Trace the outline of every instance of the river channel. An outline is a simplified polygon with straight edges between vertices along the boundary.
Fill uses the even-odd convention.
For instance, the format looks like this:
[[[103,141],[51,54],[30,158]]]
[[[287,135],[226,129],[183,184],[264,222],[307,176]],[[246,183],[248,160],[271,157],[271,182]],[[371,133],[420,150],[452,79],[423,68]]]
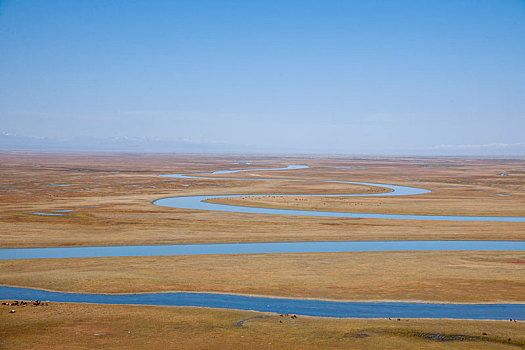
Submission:
[[[525,319],[525,304],[463,304],[376,302],[342,302],[277,298],[270,298],[208,293],[182,293],[104,294],[53,292],[34,289],[0,286],[0,299],[46,300],[56,302],[188,306],[211,307],[329,317],[365,317],[482,319]],[[140,246],[38,248],[0,249],[0,259],[94,258],[101,257],[229,254],[300,253],[411,251],[525,251],[525,241],[371,241],[355,242],[282,242]],[[389,214],[351,213],[245,207],[205,202],[215,198],[258,196],[251,194],[241,195],[226,195],[184,196],[159,199],[154,204],[173,208],[281,215],[322,216],[352,218],[475,221],[502,221],[525,222],[525,217],[400,215]],[[345,181],[290,179],[265,179],[263,180],[317,181],[367,185],[387,188],[391,192],[368,194],[335,194],[315,196],[404,196],[431,193],[429,190],[406,186]],[[251,169],[219,171],[207,174],[174,174],[162,176],[191,179],[225,179],[202,176],[216,174],[229,174],[246,171],[304,169],[308,167],[297,165],[274,169]],[[249,178],[235,180],[262,180]]]
[[[332,180],[293,179],[275,178],[234,178],[235,180],[252,181],[268,180],[275,181],[301,181],[352,184],[387,188],[391,192],[381,193],[351,194],[342,193],[338,194],[265,194],[209,195],[183,196],[164,198],[154,201],[156,205],[180,209],[206,210],[228,212],[258,214],[306,216],[316,217],[360,218],[383,219],[419,220],[447,221],[480,221],[503,222],[525,222],[525,217],[483,216],[419,215],[404,214],[368,213],[304,210],[282,209],[258,207],[248,207],[208,202],[214,199],[244,197],[296,197],[300,196],[309,197],[360,197],[411,196],[431,193],[430,190],[414,187],[398,185]],[[167,177],[190,179],[216,179],[228,180],[228,178],[204,176],[206,175],[231,174],[250,171],[268,171],[302,169],[309,168],[304,165],[290,165],[283,168],[227,170],[208,173],[188,174],[165,174],[160,176]]]

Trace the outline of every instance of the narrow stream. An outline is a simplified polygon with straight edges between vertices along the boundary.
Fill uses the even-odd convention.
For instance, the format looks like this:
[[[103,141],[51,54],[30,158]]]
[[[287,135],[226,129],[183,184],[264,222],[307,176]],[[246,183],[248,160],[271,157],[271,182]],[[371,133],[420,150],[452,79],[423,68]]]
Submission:
[[[235,180],[252,181],[262,180],[283,181],[300,181],[353,184],[387,188],[391,192],[381,193],[349,194],[283,194],[263,195],[251,194],[182,196],[158,199],[152,204],[168,207],[182,209],[204,210],[228,212],[257,214],[280,215],[288,215],[318,217],[389,219],[447,221],[480,221],[503,222],[525,222],[525,217],[483,216],[424,215],[373,213],[361,213],[328,211],[281,209],[258,207],[250,207],[213,203],[208,201],[221,198],[258,197],[295,197],[299,196],[310,197],[370,197],[403,196],[426,194],[432,192],[426,189],[397,185],[347,181],[299,179],[268,178],[234,178]],[[190,179],[213,179],[230,180],[227,178],[207,177],[203,175],[224,174],[252,171],[267,171],[301,169],[305,169],[309,166],[301,165],[290,165],[284,168],[264,169],[249,169],[217,171],[210,173],[186,174],[167,174],[159,176]]]

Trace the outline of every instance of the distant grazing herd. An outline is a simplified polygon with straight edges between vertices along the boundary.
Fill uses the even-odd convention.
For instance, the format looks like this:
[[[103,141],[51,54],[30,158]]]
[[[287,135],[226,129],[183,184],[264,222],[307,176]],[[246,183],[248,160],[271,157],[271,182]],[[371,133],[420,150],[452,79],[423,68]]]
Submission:
[[[2,302],[2,305],[9,306],[26,306],[30,305],[35,306],[47,306],[50,304],[47,302],[43,302],[39,300],[34,300],[30,301],[20,301],[6,302]],[[13,309],[12,309],[8,312],[10,313],[14,313],[17,311]]]

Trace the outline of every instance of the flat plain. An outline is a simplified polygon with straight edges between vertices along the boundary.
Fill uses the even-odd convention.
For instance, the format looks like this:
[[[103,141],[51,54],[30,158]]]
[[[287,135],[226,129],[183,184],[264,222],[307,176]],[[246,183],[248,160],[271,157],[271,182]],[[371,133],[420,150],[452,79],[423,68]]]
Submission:
[[[242,311],[201,308],[53,303],[48,306],[36,306],[18,307],[15,314],[6,313],[8,307],[0,306],[0,347],[12,349],[215,349],[433,349],[513,349],[525,347],[525,324],[521,322],[472,320],[414,319],[337,319],[299,316],[295,319],[290,316]]]
[[[0,154],[0,244],[1,248],[32,247],[176,244],[195,243],[378,240],[525,240],[525,223],[324,218],[232,213],[167,208],[151,204],[156,199],[175,196],[215,194],[300,194],[379,193],[383,188],[313,181],[332,180],[394,184],[431,189],[432,193],[403,197],[248,197],[220,200],[230,204],[311,210],[436,215],[525,216],[525,160],[518,158],[386,158],[216,155],[104,154],[4,152]],[[194,291],[339,300],[368,300],[463,302],[525,302],[525,252],[386,252],[382,253],[324,253],[56,259],[22,260],[0,260],[0,284],[63,291],[111,293],[170,291]],[[179,342],[181,348],[215,347],[219,343],[223,347],[330,347],[379,348],[389,345],[393,348],[460,348],[524,346],[525,323],[487,321],[413,320],[392,323],[387,320],[335,319],[301,317],[299,322],[288,320],[284,329],[277,316],[251,312],[189,308],[61,304],[53,304],[46,309],[26,308],[9,315],[6,308],[1,308],[0,345],[9,348],[28,348],[34,340],[20,335],[27,329],[36,329],[44,346],[78,348],[86,338],[102,347],[144,347],[144,340],[155,335],[154,346],[163,347],[171,341]],[[309,165],[308,169],[261,171],[213,175],[216,179],[159,177],[160,174],[206,173],[218,170],[276,168],[290,164]],[[472,338],[443,342],[430,338],[418,334],[464,334]],[[140,318],[149,320],[133,338],[123,330],[139,323]],[[235,322],[253,316],[261,316],[237,328]],[[104,322],[99,314],[113,315],[113,322]],[[78,338],[67,336],[72,331],[79,332]],[[64,215],[37,215],[33,213],[52,213]]]

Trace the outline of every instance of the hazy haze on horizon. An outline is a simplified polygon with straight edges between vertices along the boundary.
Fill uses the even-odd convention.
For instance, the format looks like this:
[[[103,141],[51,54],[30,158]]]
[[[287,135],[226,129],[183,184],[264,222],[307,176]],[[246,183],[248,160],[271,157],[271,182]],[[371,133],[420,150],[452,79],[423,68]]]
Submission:
[[[525,155],[525,1],[448,0],[432,1],[197,1],[26,1],[0,0],[0,133],[10,140],[14,136],[66,140],[78,138],[145,140],[144,151],[154,143],[157,151],[175,152],[186,144],[208,145],[203,151],[217,150],[271,152],[339,153],[492,154]]]

